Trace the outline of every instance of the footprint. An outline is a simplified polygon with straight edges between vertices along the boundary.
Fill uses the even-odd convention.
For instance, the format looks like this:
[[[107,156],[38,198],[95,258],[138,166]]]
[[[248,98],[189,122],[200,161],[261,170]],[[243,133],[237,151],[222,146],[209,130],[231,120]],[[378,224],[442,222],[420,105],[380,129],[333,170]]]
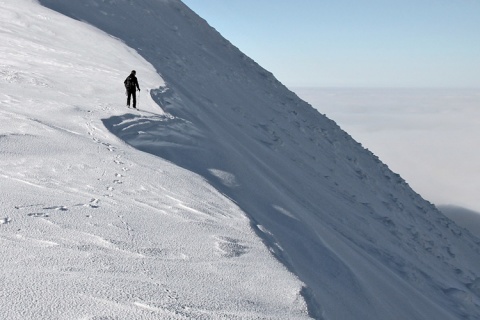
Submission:
[[[44,205],[42,204],[35,204],[33,205],[17,206],[15,206],[15,209],[20,210],[33,207],[42,206]]]
[[[75,206],[81,206],[85,207],[96,208],[94,209],[101,207],[98,204],[100,200],[95,198],[92,198],[90,202],[85,204],[78,204]]]
[[[68,211],[68,208],[64,206],[54,206],[52,207],[47,207],[42,209],[47,210],[65,211]]]
[[[0,219],[0,224],[6,224],[11,222],[11,218],[7,217]]]
[[[249,247],[244,245],[240,243],[240,240],[228,237],[222,237],[220,236],[215,238],[217,239],[216,246],[219,251],[220,251],[221,255],[227,258],[230,258],[239,257],[247,253],[249,249]]]
[[[168,260],[188,260],[189,256],[185,254],[180,252],[176,252],[168,249],[158,248],[135,248],[133,251],[146,257],[151,257],[163,259]]]
[[[50,216],[46,213],[28,213],[27,216],[36,217],[48,217]]]
[[[98,204],[100,200],[95,198],[92,198],[89,204],[88,205],[89,207],[94,208],[99,208],[100,206]]]
[[[123,184],[123,182],[119,180],[114,180],[113,183],[118,184]]]

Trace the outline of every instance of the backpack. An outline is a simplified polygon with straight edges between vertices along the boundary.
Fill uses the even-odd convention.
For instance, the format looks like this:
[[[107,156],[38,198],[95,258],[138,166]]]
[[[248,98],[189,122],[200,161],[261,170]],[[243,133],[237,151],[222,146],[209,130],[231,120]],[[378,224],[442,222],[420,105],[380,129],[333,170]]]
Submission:
[[[135,90],[135,82],[131,76],[128,76],[124,82],[125,88],[128,90]]]

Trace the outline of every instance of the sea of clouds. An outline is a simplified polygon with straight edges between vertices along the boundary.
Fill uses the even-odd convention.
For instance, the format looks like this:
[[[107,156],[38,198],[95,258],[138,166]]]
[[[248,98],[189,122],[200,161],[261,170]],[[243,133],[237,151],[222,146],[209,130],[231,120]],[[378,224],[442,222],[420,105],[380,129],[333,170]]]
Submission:
[[[395,88],[292,88],[300,97],[335,121],[355,139],[375,154],[393,170],[398,173],[418,192],[426,199],[441,207],[446,205],[466,208],[480,213],[480,205],[478,194],[480,187],[480,173],[479,169],[480,157],[480,89],[446,89],[442,88],[430,89],[407,88],[403,89]]]

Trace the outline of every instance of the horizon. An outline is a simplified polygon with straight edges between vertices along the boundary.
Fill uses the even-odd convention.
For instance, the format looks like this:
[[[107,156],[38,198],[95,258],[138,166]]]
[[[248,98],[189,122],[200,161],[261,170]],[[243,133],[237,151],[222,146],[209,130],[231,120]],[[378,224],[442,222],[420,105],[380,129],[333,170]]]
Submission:
[[[452,3],[447,0],[439,0],[435,4],[410,0],[399,3],[387,3],[372,1],[359,3],[349,0],[328,3],[307,1],[297,2],[265,0],[260,2],[251,0],[232,0],[227,2],[216,0],[184,0],[182,1],[204,19],[234,45],[270,72],[288,87],[439,87],[480,88],[480,38],[476,30],[480,30],[480,2],[465,1]]]
[[[463,91],[470,93],[480,89],[480,37],[473,31],[480,29],[480,19],[475,18],[476,13],[480,14],[480,3],[468,2],[452,3],[446,0],[441,0],[435,3],[408,1],[393,4],[371,1],[358,4],[348,0],[342,0],[333,4],[305,1],[295,3],[269,0],[258,2],[251,0],[232,0],[227,3],[217,0],[183,0],[186,4],[234,45],[270,72],[281,82],[320,112],[325,113],[358,141],[367,146],[405,179],[428,200],[438,205],[456,205],[480,212],[480,205],[476,205],[476,198],[462,183],[471,179],[467,170],[472,169],[471,165],[453,169],[461,159],[436,161],[434,154],[445,159],[452,159],[449,149],[454,148],[462,153],[471,153],[469,145],[460,151],[453,137],[458,135],[442,127],[441,123],[446,121],[459,132],[464,132],[463,127],[477,116],[461,105]],[[384,106],[369,109],[373,114],[383,112],[394,102],[384,94],[389,91],[401,97],[405,106],[407,93],[428,92],[430,101],[435,100],[438,108],[432,102],[429,112],[422,107],[422,102],[411,98],[408,106],[420,108],[424,114],[419,115],[412,111],[411,119],[407,120],[400,111],[394,109],[388,116],[400,132],[395,134],[387,129],[380,132],[396,142],[394,146],[369,133],[371,123],[354,122],[358,114],[347,114],[355,104],[346,97],[337,100],[307,97],[298,93],[309,90],[351,90],[352,94],[370,90],[383,90]],[[445,103],[440,98],[444,91],[454,92],[459,100],[459,106],[450,106],[465,118],[454,123],[454,117],[444,119],[436,113]],[[416,132],[422,139],[423,150],[415,149],[411,146],[412,127],[420,116],[428,124],[433,118],[440,123],[431,127],[432,132]],[[415,164],[392,155],[407,150],[418,153],[417,157],[432,163],[432,172],[426,173],[419,170],[427,164],[419,162]],[[443,153],[435,146],[436,135],[446,140]],[[362,102],[366,107],[378,104],[362,96]],[[470,141],[470,146],[476,146],[469,133],[460,139]],[[480,156],[473,155],[470,160],[464,160],[470,164],[480,160]],[[458,172],[457,176],[444,173],[445,168]],[[476,126],[470,125],[471,131],[476,132]],[[328,105],[323,101],[330,101],[335,107]],[[451,195],[446,195],[444,190],[451,190]],[[377,119],[377,125],[386,119]],[[433,179],[439,183],[428,184]]]
[[[128,1],[5,0],[0,6],[0,26],[3,70],[0,74],[2,86],[0,183],[2,210],[0,217],[3,291],[0,297],[0,314],[8,320],[71,319],[290,319],[335,318],[346,320],[385,320],[396,314],[408,318],[447,320],[460,317],[479,318],[480,239],[452,221],[410,187],[407,182],[331,120],[314,109],[226,41],[179,1],[144,0],[134,6]],[[333,110],[359,116],[383,104],[381,99],[369,98],[367,106],[352,97],[369,97],[369,90],[324,90]],[[133,68],[139,73],[138,110],[126,108],[124,80]],[[373,124],[374,133],[391,127],[391,112],[360,118],[362,124]],[[397,102],[392,110],[416,114],[422,120],[431,103],[412,110]],[[459,136],[464,136],[478,117],[470,117]],[[336,105],[353,100],[354,113]],[[470,111],[480,112],[476,105],[468,104]],[[479,153],[470,143],[468,152]],[[452,119],[448,104],[442,104]]]
[[[290,89],[320,112],[333,120],[356,140],[375,154],[394,171],[402,176],[424,198],[438,206],[454,205],[480,213],[480,205],[475,191],[479,188],[480,177],[476,168],[480,158],[480,144],[476,138],[480,133],[480,129],[476,122],[480,115],[480,91],[474,88],[342,88],[299,87]]]

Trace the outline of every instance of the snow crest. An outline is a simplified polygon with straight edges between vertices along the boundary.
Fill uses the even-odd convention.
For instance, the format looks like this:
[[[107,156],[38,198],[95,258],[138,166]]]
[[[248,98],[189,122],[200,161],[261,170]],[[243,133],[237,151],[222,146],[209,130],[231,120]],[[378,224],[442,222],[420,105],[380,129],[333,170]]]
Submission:
[[[128,114],[137,120],[166,122],[169,118],[146,93],[165,84],[152,65],[119,40],[84,23],[73,20],[28,0],[0,1],[0,71],[0,122],[0,258],[0,319],[208,319],[308,319],[305,303],[301,295],[303,284],[280,263],[274,259],[254,232],[243,212],[199,176],[169,162],[130,147],[107,130],[100,119]],[[141,77],[140,113],[126,108],[123,81],[134,67]]]
[[[9,291],[1,296],[3,307],[10,301],[36,301],[23,309],[22,303],[4,308],[8,319],[70,318],[275,319],[472,319],[479,318],[480,240],[451,221],[412,190],[405,181],[323,115],[291,93],[269,73],[239,51],[179,1],[67,1],[41,0],[43,4],[77,20],[71,20],[39,7],[33,1],[2,1],[1,33],[9,39],[1,44],[8,54],[0,57],[3,67],[2,118],[0,179],[5,222],[1,225],[4,287]],[[136,69],[141,88],[140,111],[123,110],[122,81],[131,69]],[[13,28],[6,20],[17,21]]]

